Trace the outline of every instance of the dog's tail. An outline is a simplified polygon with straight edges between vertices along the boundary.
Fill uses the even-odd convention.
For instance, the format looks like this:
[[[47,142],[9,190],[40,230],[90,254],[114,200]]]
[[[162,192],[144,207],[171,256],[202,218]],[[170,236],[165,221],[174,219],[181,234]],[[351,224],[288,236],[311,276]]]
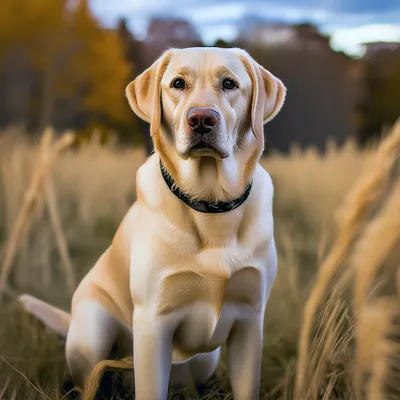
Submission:
[[[66,338],[71,320],[71,315],[63,310],[49,304],[32,296],[27,294],[22,294],[24,295],[19,296],[19,302],[21,302],[26,311],[27,311],[33,315],[38,319],[44,323],[44,325],[57,333],[64,338]]]

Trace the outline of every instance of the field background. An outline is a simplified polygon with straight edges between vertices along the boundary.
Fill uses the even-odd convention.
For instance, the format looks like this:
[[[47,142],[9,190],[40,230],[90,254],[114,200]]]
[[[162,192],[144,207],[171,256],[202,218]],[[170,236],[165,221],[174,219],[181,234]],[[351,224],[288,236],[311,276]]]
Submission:
[[[124,95],[126,85],[153,63],[166,48],[205,47],[242,47],[258,62],[283,81],[288,90],[284,108],[265,128],[267,147],[261,162],[271,175],[275,186],[275,233],[279,256],[278,276],[267,309],[260,399],[287,400],[375,400],[400,399],[400,245],[400,193],[399,172],[400,118],[400,65],[399,6],[392,1],[344,2],[300,1],[268,2],[264,0],[159,0],[155,1],[57,0],[0,0],[0,293],[0,338],[0,400],[58,399],[59,387],[67,380],[62,341],[19,307],[15,299],[21,293],[29,293],[68,310],[72,289],[105,250],[122,218],[135,199],[135,173],[153,148],[148,125],[133,114]],[[74,135],[74,143],[54,160],[43,183],[36,169],[48,161],[41,149],[49,137],[43,133],[54,132],[54,141],[70,130]],[[22,207],[35,192],[25,192],[33,178],[46,189],[46,196],[39,195],[21,222],[30,228],[21,238],[9,264],[9,245]],[[224,358],[216,382],[210,382],[206,399],[231,398]],[[343,39],[341,50],[334,44],[340,35]]]
[[[294,148],[288,155],[272,154],[260,162],[271,174],[275,187],[275,233],[279,256],[278,276],[267,309],[266,319],[261,399],[290,399],[293,395],[299,333],[302,322],[302,311],[315,279],[315,275],[327,250],[332,246],[335,230],[334,213],[376,152],[375,147],[362,150],[350,141],[340,149],[328,144],[328,151],[323,155],[312,149],[305,151]],[[63,232],[66,236],[76,281],[82,277],[108,245],[122,217],[135,198],[135,172],[145,159],[145,151],[140,148],[122,148],[112,143],[101,145],[95,134],[90,141],[78,149],[64,151],[51,170]],[[17,399],[57,398],[58,388],[66,374],[62,343],[57,337],[28,315],[13,300],[13,292],[9,294],[0,307],[1,320],[0,331],[0,398]],[[10,286],[13,291],[30,293],[65,309],[69,309],[70,294],[56,246],[55,237],[42,199],[37,205],[31,230],[21,243],[10,277]],[[0,243],[5,244],[5,239],[9,236],[39,156],[39,145],[15,129],[0,135]],[[219,370],[217,386],[230,391],[223,362]],[[344,392],[338,398],[352,398]]]

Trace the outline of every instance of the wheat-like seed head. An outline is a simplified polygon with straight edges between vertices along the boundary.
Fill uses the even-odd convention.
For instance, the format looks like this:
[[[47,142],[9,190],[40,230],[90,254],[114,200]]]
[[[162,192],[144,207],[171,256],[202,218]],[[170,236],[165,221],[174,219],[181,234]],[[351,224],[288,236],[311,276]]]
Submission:
[[[332,346],[332,339],[326,334],[325,330],[332,329],[332,323],[324,325],[326,321],[332,321],[332,316],[339,317],[336,306],[328,306],[334,301],[340,301],[346,292],[345,288],[353,277],[355,262],[359,263],[366,255],[359,252],[352,259],[352,263],[346,267],[354,243],[367,223],[372,208],[377,205],[395,163],[399,156],[400,140],[400,119],[394,127],[391,134],[382,142],[370,163],[346,198],[337,216],[338,233],[335,241],[330,251],[322,264],[313,289],[305,306],[303,324],[300,334],[295,397],[299,399],[305,399],[314,398],[317,388],[321,388],[324,377],[322,371],[318,374],[318,367],[327,362],[328,351],[320,346]],[[381,246],[370,260],[370,272],[367,277],[363,277],[358,286],[359,298],[364,294],[368,279],[373,277],[374,266],[380,262],[397,241],[400,213],[398,212],[400,195],[396,186],[387,203],[386,209],[382,211],[377,222],[372,224],[367,234],[376,240],[373,244],[368,238],[370,248],[376,247],[377,230],[390,236],[387,242]],[[331,314],[331,319],[323,320],[322,316],[317,316],[317,310],[327,308]],[[318,338],[318,334],[320,341],[311,348],[310,344],[311,336]],[[324,327],[322,331],[313,332],[313,327],[317,321],[318,328]],[[360,247],[366,248],[365,242],[367,239],[362,239]],[[327,295],[331,295],[330,300],[323,306]],[[358,270],[363,272],[363,265],[359,265]],[[335,354],[332,348],[330,359]],[[310,388],[314,389],[310,398]],[[319,359],[317,365],[314,359]],[[377,228],[376,224],[383,225]]]

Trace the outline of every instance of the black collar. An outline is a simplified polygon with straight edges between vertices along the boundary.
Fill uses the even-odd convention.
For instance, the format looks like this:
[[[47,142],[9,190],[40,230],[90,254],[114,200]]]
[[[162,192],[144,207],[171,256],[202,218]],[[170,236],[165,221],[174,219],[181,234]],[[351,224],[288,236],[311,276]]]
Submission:
[[[181,200],[190,207],[195,210],[204,213],[222,213],[231,211],[235,209],[244,203],[248,197],[251,191],[252,185],[252,181],[247,185],[244,192],[240,197],[228,202],[220,201],[213,202],[209,202],[201,200],[192,199],[189,195],[181,191],[176,185],[174,180],[168,172],[165,167],[160,160],[160,164],[161,172],[165,182],[171,191],[173,193]]]

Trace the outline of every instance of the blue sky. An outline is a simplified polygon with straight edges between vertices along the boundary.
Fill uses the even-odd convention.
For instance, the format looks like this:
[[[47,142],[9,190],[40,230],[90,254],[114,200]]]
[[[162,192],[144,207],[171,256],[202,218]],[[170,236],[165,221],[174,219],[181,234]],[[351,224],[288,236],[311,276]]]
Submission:
[[[129,26],[138,37],[143,37],[146,32],[148,20],[153,16],[182,17],[189,19],[195,26],[207,44],[211,44],[215,39],[220,38],[228,40],[234,39],[237,32],[235,26],[244,16],[256,16],[269,20],[293,23],[300,22],[312,22],[319,26],[321,30],[332,36],[332,47],[353,54],[360,54],[360,42],[383,40],[393,41],[400,40],[400,0],[259,0],[90,0],[91,6],[97,16],[108,26],[113,26],[119,17],[124,17],[128,20]]]

